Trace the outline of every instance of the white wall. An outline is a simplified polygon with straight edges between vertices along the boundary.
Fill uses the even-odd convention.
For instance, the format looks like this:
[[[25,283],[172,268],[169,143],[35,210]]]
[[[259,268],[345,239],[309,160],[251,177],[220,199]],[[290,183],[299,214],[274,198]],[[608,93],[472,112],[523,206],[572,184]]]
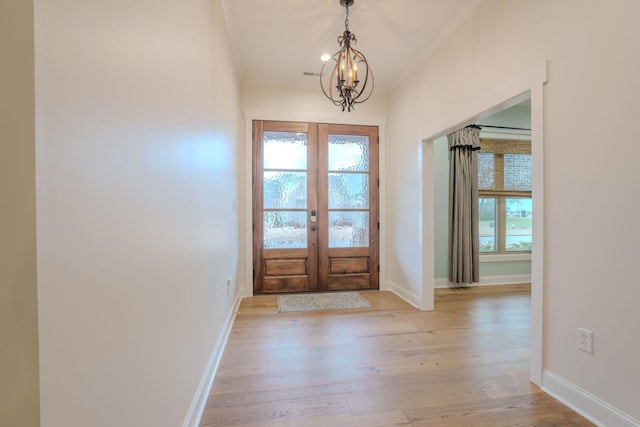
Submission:
[[[318,81],[317,89],[291,87],[284,89],[280,87],[243,84],[241,88],[241,100],[242,108],[246,111],[254,111],[267,113],[271,115],[282,113],[284,117],[305,115],[309,117],[308,121],[324,119],[328,117],[340,116],[343,121],[357,121],[372,117],[379,117],[386,118],[388,111],[388,96],[383,93],[376,93],[364,103],[356,105],[353,112],[342,112],[340,107],[333,105],[331,101],[323,95]],[[320,68],[322,63],[318,62]]]
[[[42,427],[179,426],[185,421],[234,303],[238,265],[238,153],[239,101],[220,1],[119,0],[113,1],[35,0],[37,206],[38,270]],[[226,278],[232,278],[234,288],[227,295]]]
[[[35,154],[34,105],[33,5],[32,1],[16,0],[5,0],[0,3],[0,132],[0,426],[25,427],[35,427],[39,425],[38,350],[36,258]]]
[[[629,339],[640,319],[636,304],[640,297],[640,287],[629,268],[637,263],[639,255],[640,227],[635,226],[632,214],[640,209],[636,185],[640,180],[640,169],[634,166],[640,150],[633,126],[640,112],[637,101],[640,58],[629,53],[637,50],[640,28],[636,23],[640,3],[634,0],[598,1],[523,1],[489,0],[436,51],[406,82],[391,100],[388,141],[395,149],[388,154],[389,190],[388,217],[390,252],[397,255],[388,261],[389,276],[409,293],[418,294],[421,284],[418,215],[421,206],[414,196],[420,189],[420,169],[415,159],[426,122],[443,122],[454,111],[462,111],[476,99],[549,59],[549,77],[544,94],[545,125],[544,134],[545,195],[544,272],[544,366],[549,373],[578,388],[572,392],[593,397],[590,403],[602,401],[639,420],[640,370],[637,365],[640,340]],[[576,350],[576,329],[578,325],[594,331],[594,355]]]

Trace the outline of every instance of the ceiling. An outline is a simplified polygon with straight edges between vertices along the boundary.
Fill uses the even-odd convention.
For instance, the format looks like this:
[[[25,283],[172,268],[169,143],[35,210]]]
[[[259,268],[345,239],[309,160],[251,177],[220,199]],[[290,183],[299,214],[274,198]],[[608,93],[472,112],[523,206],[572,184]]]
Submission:
[[[234,57],[242,82],[252,84],[307,87],[319,86],[318,76],[304,76],[305,71],[318,74],[323,64],[319,57],[324,53],[333,54],[340,49],[336,39],[344,30],[345,8],[341,6],[339,0],[223,0],[227,23],[229,29]],[[375,76],[375,92],[387,92],[403,77],[419,64],[459,25],[485,0],[355,0],[354,6],[350,7],[349,26],[359,42],[354,46],[365,55]]]

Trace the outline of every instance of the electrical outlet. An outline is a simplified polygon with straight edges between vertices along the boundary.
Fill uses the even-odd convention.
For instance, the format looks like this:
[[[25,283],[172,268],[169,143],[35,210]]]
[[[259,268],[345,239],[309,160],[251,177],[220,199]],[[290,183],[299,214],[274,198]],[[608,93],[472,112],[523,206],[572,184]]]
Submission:
[[[577,328],[577,345],[578,349],[593,355],[593,332],[582,328]]]

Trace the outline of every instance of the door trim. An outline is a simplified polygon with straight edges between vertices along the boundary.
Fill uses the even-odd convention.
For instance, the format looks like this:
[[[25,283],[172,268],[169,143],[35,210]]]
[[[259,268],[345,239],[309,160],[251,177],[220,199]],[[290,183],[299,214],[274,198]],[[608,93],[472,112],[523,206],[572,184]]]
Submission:
[[[433,218],[433,175],[429,166],[433,161],[433,141],[455,129],[476,121],[485,115],[506,109],[528,98],[531,98],[531,134],[533,170],[532,195],[534,206],[534,219],[531,276],[531,308],[529,380],[540,387],[543,382],[543,338],[545,270],[544,255],[544,87],[548,80],[546,60],[540,63],[489,91],[478,95],[473,103],[462,105],[455,109],[453,114],[438,122],[432,123],[420,133],[419,149],[422,156],[422,170],[421,193],[423,194],[422,239],[425,243],[422,247],[423,273],[418,306],[421,310],[429,310],[433,308],[434,294],[434,248],[432,242],[434,223],[427,218]]]
[[[292,111],[288,112],[283,112],[256,110],[244,110],[244,152],[240,154],[243,159],[242,174],[244,178],[243,191],[239,192],[242,198],[239,204],[241,210],[240,217],[245,219],[239,226],[244,235],[240,242],[242,246],[238,252],[245,255],[239,258],[239,287],[244,296],[249,297],[253,296],[253,255],[252,226],[253,222],[252,201],[252,143],[252,124],[254,120],[306,122],[378,126],[379,146],[378,174],[380,179],[379,193],[379,220],[380,224],[379,239],[379,263],[380,267],[379,280],[379,290],[390,290],[386,278],[386,212],[385,207],[386,203],[386,166],[386,136],[387,118],[379,116],[364,116],[351,113],[333,114],[316,114]]]

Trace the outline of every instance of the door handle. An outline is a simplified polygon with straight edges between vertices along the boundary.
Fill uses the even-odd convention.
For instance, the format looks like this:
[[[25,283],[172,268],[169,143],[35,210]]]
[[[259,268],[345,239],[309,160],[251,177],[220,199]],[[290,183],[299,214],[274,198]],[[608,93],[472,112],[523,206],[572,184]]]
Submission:
[[[317,221],[317,214],[316,210],[311,210],[310,220],[313,224],[314,223]]]

